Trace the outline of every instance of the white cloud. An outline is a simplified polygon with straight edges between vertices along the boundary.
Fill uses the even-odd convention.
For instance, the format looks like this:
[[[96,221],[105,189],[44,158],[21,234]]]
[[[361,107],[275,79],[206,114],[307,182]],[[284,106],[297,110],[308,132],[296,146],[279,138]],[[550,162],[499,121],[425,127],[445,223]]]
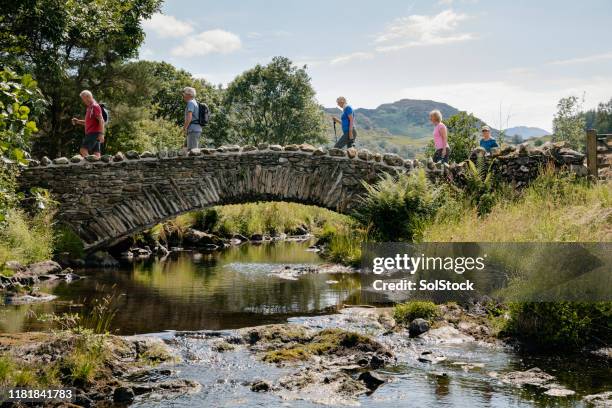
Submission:
[[[457,13],[449,9],[432,16],[422,15],[412,15],[395,19],[385,30],[376,37],[375,42],[379,44],[377,51],[383,52],[394,51],[405,48],[420,46],[439,45],[471,40],[475,38],[474,34],[456,32],[460,24],[470,17],[462,13]]]
[[[612,89],[611,78],[600,77],[587,80],[566,78],[555,80],[542,80],[519,84],[505,81],[472,82],[440,84],[407,88],[401,90],[401,98],[441,100],[461,110],[466,110],[473,113],[491,125],[496,127],[500,126],[500,105],[502,105],[502,127],[510,126],[523,125],[540,127],[550,131],[553,117],[556,111],[556,105],[560,98],[572,95],[580,95],[586,94],[585,108],[596,105],[600,101],[608,99]],[[505,123],[508,114],[511,115],[509,123]]]
[[[189,23],[178,19],[173,16],[156,13],[150,19],[142,21],[142,24],[145,30],[153,32],[162,38],[178,38],[183,37],[193,32],[193,26]]]
[[[171,53],[175,56],[184,57],[202,56],[212,53],[219,53],[226,54],[234,52],[241,49],[242,45],[240,37],[233,33],[219,29],[216,29],[203,32],[197,35],[188,37],[184,40],[183,44],[172,49]]]
[[[612,59],[612,52],[607,52],[605,53],[597,54],[584,57],[580,57],[568,59],[558,60],[550,62],[549,65],[564,65],[579,64],[600,61],[605,60]]]
[[[330,63],[333,65],[344,64],[354,60],[364,60],[371,59],[375,56],[371,53],[367,52],[355,52],[353,53],[339,56],[331,60]]]

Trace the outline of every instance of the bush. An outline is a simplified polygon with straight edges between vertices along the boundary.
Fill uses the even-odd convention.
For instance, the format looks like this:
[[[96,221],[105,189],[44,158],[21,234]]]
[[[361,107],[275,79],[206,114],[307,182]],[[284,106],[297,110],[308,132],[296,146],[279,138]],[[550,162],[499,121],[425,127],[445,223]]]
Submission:
[[[440,188],[428,181],[424,171],[421,170],[408,175],[402,174],[396,178],[390,175],[386,175],[375,185],[364,184],[367,193],[355,214],[356,218],[364,225],[369,227],[373,238],[382,241],[410,241],[419,238],[425,225],[435,214],[440,204],[442,197]]]
[[[84,258],[84,245],[79,236],[74,233],[72,229],[64,225],[56,227],[55,234],[55,240],[54,253],[57,254],[67,253],[73,259]]]
[[[427,301],[410,301],[406,303],[395,305],[393,316],[397,323],[407,325],[415,319],[419,318],[431,321],[433,319],[439,316],[439,309],[433,302]]]
[[[510,321],[506,329],[506,333],[514,336],[534,346],[541,348],[553,348],[573,349],[589,344],[608,345],[612,339],[612,302],[556,302],[552,303],[524,303],[512,304],[510,308]]]

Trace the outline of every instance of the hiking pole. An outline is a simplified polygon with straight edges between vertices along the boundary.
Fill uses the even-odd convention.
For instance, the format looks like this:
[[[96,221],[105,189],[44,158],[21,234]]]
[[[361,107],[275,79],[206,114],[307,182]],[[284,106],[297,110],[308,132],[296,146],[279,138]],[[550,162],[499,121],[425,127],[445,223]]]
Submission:
[[[333,120],[333,124],[335,139],[336,144],[338,142],[337,133],[336,126],[336,122],[337,121]]]

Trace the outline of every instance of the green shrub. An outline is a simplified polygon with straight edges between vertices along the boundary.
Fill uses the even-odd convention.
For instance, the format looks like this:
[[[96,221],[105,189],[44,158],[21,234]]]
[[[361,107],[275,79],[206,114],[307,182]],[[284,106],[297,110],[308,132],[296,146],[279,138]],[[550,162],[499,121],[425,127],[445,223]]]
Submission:
[[[397,323],[406,325],[418,318],[424,319],[430,321],[439,316],[439,309],[433,302],[427,301],[410,301],[405,303],[396,305],[394,308],[393,316]]]
[[[59,225],[55,231],[55,246],[54,250],[55,254],[68,253],[70,257],[76,259],[84,257],[84,246],[82,240],[74,233],[72,229],[64,225]]]
[[[410,241],[418,238],[429,220],[434,216],[442,198],[440,193],[441,189],[429,182],[424,171],[422,170],[407,175],[403,173],[397,177],[387,175],[374,185],[363,184],[367,192],[354,216],[364,225],[369,227],[374,238],[381,241]]]
[[[531,345],[542,348],[552,348],[573,349],[589,344],[608,345],[612,339],[612,302],[548,302],[544,303],[522,303],[512,304],[510,308],[510,320],[506,329],[506,334],[514,336]]]

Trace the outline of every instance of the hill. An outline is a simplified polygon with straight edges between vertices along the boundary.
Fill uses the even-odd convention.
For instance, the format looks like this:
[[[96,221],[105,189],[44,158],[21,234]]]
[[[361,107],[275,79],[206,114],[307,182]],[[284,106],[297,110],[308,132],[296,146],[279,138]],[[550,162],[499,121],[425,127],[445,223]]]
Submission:
[[[369,109],[361,108],[355,109],[355,116],[358,128],[373,131],[387,133],[391,135],[406,136],[413,139],[418,139],[430,136],[432,131],[429,119],[429,112],[436,109],[441,111],[444,117],[449,117],[459,112],[459,110],[447,104],[429,100],[423,100],[403,99],[395,102],[381,105],[374,109]],[[336,115],[340,112],[338,108],[325,108],[326,113]]]
[[[518,126],[516,127],[509,128],[505,130],[505,134],[507,138],[511,138],[515,136],[515,135],[520,136],[521,140],[525,140],[533,138],[545,136],[549,136],[550,132],[540,128],[534,127]]]

